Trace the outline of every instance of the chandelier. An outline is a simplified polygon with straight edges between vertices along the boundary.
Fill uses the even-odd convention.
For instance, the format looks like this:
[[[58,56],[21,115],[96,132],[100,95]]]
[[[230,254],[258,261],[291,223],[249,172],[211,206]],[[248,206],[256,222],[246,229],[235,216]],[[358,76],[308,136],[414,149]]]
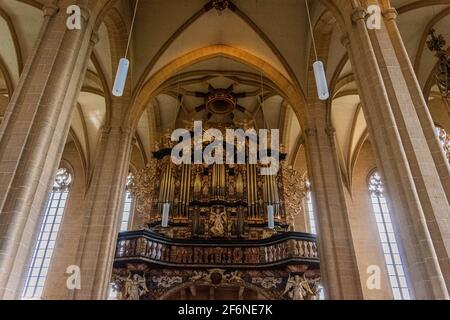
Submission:
[[[430,51],[434,52],[439,61],[438,68],[435,75],[438,88],[439,88],[443,100],[446,104],[450,111],[450,58],[446,49],[446,41],[442,35],[436,35],[434,29],[431,29],[429,33],[431,38],[427,42],[428,47]]]

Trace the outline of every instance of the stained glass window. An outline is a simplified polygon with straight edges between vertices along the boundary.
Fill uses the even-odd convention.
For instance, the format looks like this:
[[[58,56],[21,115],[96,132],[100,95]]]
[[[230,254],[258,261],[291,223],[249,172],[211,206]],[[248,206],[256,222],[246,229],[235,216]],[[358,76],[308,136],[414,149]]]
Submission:
[[[390,282],[394,297],[397,300],[410,300],[410,294],[406,277],[394,230],[390,212],[388,206],[382,181],[380,174],[376,172],[370,177],[369,184],[369,191],[378,229],[387,269]]]
[[[23,298],[28,299],[37,299],[41,298],[46,278],[58,233],[64,212],[69,192],[69,189],[72,182],[72,177],[66,168],[58,169],[55,179],[52,191],[49,196],[46,206],[37,241],[34,249],[30,267],[27,276],[23,293]]]
[[[315,220],[313,203],[312,198],[311,185],[308,179],[305,183],[306,191],[307,189],[306,198],[306,207],[308,220],[309,232],[313,234],[317,234],[316,224]]]
[[[438,126],[436,126],[436,132],[438,136],[439,140],[441,144],[442,149],[448,160],[450,163],[450,136],[442,127]]]
[[[131,173],[127,178],[127,182],[125,196],[124,207],[122,215],[121,226],[120,231],[123,232],[128,231],[130,226],[130,220],[132,212],[133,202],[133,198],[131,192],[129,191],[129,187],[133,180],[133,177]]]

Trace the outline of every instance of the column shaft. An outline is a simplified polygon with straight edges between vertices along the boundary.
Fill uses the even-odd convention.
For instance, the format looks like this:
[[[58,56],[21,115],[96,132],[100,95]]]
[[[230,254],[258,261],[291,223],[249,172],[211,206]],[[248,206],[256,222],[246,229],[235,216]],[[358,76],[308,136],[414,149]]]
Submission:
[[[12,99],[1,131],[0,152],[0,298],[10,299],[19,297],[25,271],[42,210],[63,151],[64,146],[69,130],[72,111],[87,64],[92,47],[90,39],[92,31],[86,22],[89,18],[84,14],[83,29],[71,31],[66,28],[66,10],[51,7],[45,10],[47,14],[41,34],[35,49],[28,61]]]
[[[77,260],[78,264],[81,268],[82,284],[81,290],[74,292],[73,299],[106,299],[110,282],[113,262],[123,206],[126,180],[129,170],[132,136],[131,131],[124,130],[117,123],[107,130],[104,130],[99,149],[99,156],[96,162],[91,183],[88,192],[84,214],[84,218]],[[115,104],[113,99],[112,109],[123,110],[119,108],[128,104],[119,105]]]
[[[413,98],[408,89],[400,64],[395,55],[390,38],[384,26],[379,30],[369,32],[366,27],[364,8],[355,8],[352,17],[354,23],[348,29],[348,40],[344,39],[349,53],[373,144],[378,166],[384,178],[389,196],[401,249],[405,261],[409,280],[415,298],[424,299],[448,298],[448,293],[425,216],[433,215],[448,216],[450,210],[446,196],[417,114],[412,102]],[[425,198],[430,197],[427,205]]]
[[[326,127],[325,112],[326,107],[322,102],[310,103],[310,114],[316,114],[315,128],[306,130],[307,153],[309,165],[309,172],[312,185],[315,212],[318,228],[318,238],[321,263],[321,272],[327,298],[332,300],[353,299],[362,299],[362,293],[360,281],[350,228],[348,211],[336,151],[334,130]]]

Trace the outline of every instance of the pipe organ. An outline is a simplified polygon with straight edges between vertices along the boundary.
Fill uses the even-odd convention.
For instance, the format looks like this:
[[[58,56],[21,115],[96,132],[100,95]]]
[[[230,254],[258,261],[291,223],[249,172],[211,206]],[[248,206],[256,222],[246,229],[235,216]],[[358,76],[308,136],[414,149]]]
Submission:
[[[290,221],[284,206],[284,198],[282,172],[274,176],[260,174],[260,166],[252,164],[214,164],[210,166],[198,164],[189,164],[175,165],[171,160],[171,156],[168,150],[160,150],[147,168],[136,174],[130,187],[135,196],[137,204],[136,209],[140,215],[145,216],[145,227],[174,238],[193,238],[264,239],[278,233],[288,231]],[[161,228],[161,222],[164,204],[170,204],[170,211],[169,228]],[[275,229],[268,229],[268,215],[269,205],[274,207]],[[147,189],[150,179],[154,193]]]
[[[195,163],[176,164],[171,157],[173,144],[166,142],[155,154],[145,169],[135,173],[128,187],[134,196],[135,208],[142,224],[142,229],[119,234],[113,272],[114,285],[121,299],[188,299],[209,299],[216,294],[231,299],[317,299],[319,294],[320,273],[318,247],[314,235],[294,231],[294,217],[303,214],[303,204],[306,194],[305,179],[283,162],[277,175],[261,175],[264,164],[247,162],[240,164],[215,163],[210,165]]]

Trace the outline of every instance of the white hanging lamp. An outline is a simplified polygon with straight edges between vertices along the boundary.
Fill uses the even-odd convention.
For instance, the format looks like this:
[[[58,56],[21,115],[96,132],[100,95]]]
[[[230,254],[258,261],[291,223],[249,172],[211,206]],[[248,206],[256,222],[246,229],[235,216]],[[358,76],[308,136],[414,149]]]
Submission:
[[[316,60],[313,64],[313,67],[315,78],[318,95],[319,99],[323,101],[327,100],[330,96],[329,92],[327,79],[326,77],[324,65],[322,61],[319,61],[317,51],[314,35],[308,2],[308,0],[305,0],[308,19],[312,40]]]
[[[112,92],[113,96],[119,97],[123,96],[125,86],[130,65],[130,61],[128,59],[128,53],[130,45],[132,33],[135,21],[139,0],[136,0],[136,3],[131,26],[125,54],[124,58],[120,59],[120,60]]]
[[[169,218],[170,210],[171,206],[170,203],[164,203],[163,206],[163,210],[162,221],[161,225],[163,228],[167,228],[169,225]]]
[[[271,204],[267,206],[268,218],[268,228],[271,229],[275,229],[275,209],[274,205],[271,205]]]

